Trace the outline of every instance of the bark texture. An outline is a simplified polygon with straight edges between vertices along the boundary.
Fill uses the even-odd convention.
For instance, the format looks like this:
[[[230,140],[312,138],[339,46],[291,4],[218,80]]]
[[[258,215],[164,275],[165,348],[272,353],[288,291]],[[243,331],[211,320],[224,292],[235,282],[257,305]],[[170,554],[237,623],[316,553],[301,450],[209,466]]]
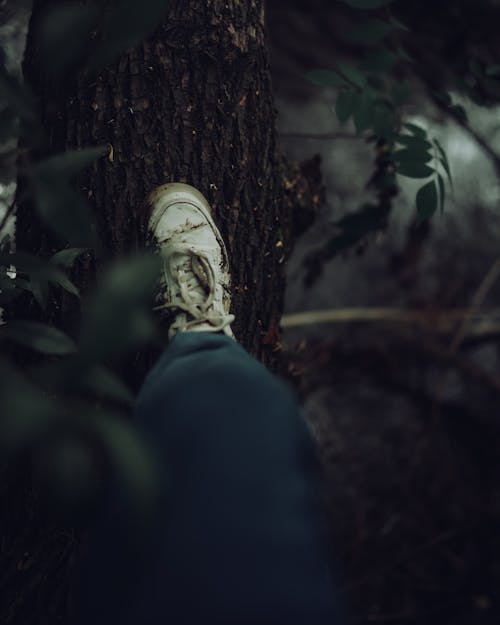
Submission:
[[[263,0],[186,0],[172,4],[164,23],[143,43],[121,55],[115,63],[94,75],[81,71],[58,83],[42,72],[35,34],[39,18],[52,0],[35,0],[24,65],[25,75],[37,95],[46,137],[45,145],[27,157],[32,160],[69,149],[109,144],[113,153],[101,159],[78,179],[78,185],[93,207],[96,225],[103,247],[96,258],[83,260],[78,269],[78,285],[84,290],[107,259],[135,251],[144,244],[144,216],[140,209],[146,195],[157,185],[171,181],[183,181],[198,187],[211,203],[218,224],[227,243],[232,269],[232,311],[237,316],[233,328],[242,345],[268,366],[275,366],[279,341],[278,326],[283,304],[285,255],[289,252],[293,220],[290,201],[284,201],[282,168],[276,152],[274,123],[275,118],[265,34]],[[3,556],[5,566],[0,587],[5,600],[0,613],[0,621],[11,624],[65,623],[69,620],[70,572],[81,532],[54,526],[43,518],[23,469],[20,476],[9,477],[1,495],[13,508],[1,517],[2,535],[8,547]],[[17,245],[20,250],[48,255],[62,247],[43,231],[31,205],[20,196],[17,224]],[[70,326],[74,301],[61,299],[55,321]],[[134,376],[140,379],[140,366]]]
[[[288,247],[289,219],[282,197],[282,181],[275,143],[275,118],[265,34],[263,0],[209,0],[202,3],[192,0],[174,3],[162,25],[147,40],[121,56],[116,63],[93,75],[82,73],[61,86],[42,77],[34,36],[38,16],[48,2],[39,0],[35,4],[25,63],[26,78],[34,85],[40,101],[49,154],[71,148],[110,144],[113,158],[102,158],[79,183],[94,208],[97,228],[104,243],[104,255],[122,255],[141,247],[144,240],[142,200],[156,185],[171,181],[190,182],[204,193],[214,209],[216,220],[228,245],[233,279],[233,311],[236,315],[235,332],[242,345],[268,365],[273,365],[284,292],[284,258]],[[18,244],[21,249],[37,251],[44,247],[37,222],[29,206],[20,206],[18,218]]]

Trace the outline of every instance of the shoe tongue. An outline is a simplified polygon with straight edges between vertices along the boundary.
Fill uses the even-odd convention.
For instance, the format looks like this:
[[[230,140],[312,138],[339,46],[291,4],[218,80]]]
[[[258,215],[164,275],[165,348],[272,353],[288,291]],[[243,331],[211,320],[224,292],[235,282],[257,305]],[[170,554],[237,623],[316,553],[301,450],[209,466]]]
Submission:
[[[193,274],[197,277],[200,284],[206,293],[210,292],[209,276],[207,272],[206,266],[201,262],[200,257],[196,256],[191,256],[191,269]]]
[[[197,284],[189,289],[190,293],[198,295],[201,301],[205,300],[210,290],[208,273],[199,256],[187,254],[182,261],[182,265],[185,281],[193,281]]]

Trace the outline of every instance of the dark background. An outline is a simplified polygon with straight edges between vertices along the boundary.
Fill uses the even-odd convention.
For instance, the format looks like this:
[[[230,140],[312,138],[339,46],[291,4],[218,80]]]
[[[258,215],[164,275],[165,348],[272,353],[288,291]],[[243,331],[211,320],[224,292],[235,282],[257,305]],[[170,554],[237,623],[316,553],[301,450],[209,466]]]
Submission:
[[[456,186],[443,216],[437,215],[430,223],[415,228],[415,183],[402,180],[388,229],[369,238],[359,249],[349,250],[328,262],[320,278],[308,289],[304,284],[304,258],[310,250],[320,246],[340,216],[356,209],[371,192],[365,187],[373,168],[373,148],[356,135],[350,123],[340,128],[332,109],[336,93],[311,86],[303,76],[310,69],[332,66],[338,58],[356,59],[358,51],[343,40],[342,34],[354,18],[352,13],[337,3],[317,1],[268,4],[268,26],[281,151],[292,161],[304,161],[321,154],[310,167],[324,183],[324,199],[310,228],[300,240],[288,265],[287,313],[338,308],[392,307],[418,309],[430,319],[426,328],[404,323],[352,322],[331,324],[310,324],[284,330],[283,372],[299,391],[317,439],[326,474],[325,494],[342,595],[348,604],[352,623],[417,623],[464,624],[497,623],[500,616],[500,512],[499,461],[500,429],[498,403],[500,388],[498,332],[468,334],[454,353],[449,350],[458,326],[441,331],[433,320],[437,311],[469,307],[498,256],[500,185],[494,166],[473,134],[478,133],[492,148],[500,148],[498,93],[489,92],[486,105],[473,102],[456,85],[456,77],[465,74],[471,55],[490,61],[498,59],[497,26],[500,20],[499,3],[436,3],[430,8],[418,2],[401,2],[400,16],[411,26],[409,44],[418,60],[421,76],[413,81],[414,96],[406,114],[440,138],[449,156]],[[2,3],[1,39],[8,49],[11,67],[19,67],[29,10],[23,4]],[[470,128],[462,128],[436,107],[427,96],[430,83],[452,90],[469,114]],[[484,312],[500,306],[500,287],[494,281],[480,304]],[[2,171],[0,197],[8,204],[16,171]],[[59,545],[44,545],[48,557]],[[20,566],[29,566],[29,556]]]

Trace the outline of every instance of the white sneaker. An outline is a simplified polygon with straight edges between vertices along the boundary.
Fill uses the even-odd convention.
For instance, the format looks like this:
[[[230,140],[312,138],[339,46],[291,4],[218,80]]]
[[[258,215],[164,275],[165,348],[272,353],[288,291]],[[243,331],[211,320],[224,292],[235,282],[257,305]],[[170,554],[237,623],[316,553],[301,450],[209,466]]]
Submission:
[[[181,183],[168,183],[157,188],[148,196],[147,203],[151,210],[148,228],[149,234],[156,244],[163,259],[162,272],[155,310],[171,310],[176,315],[169,329],[169,338],[181,331],[197,331],[222,332],[234,338],[230,325],[234,320],[234,315],[229,314],[230,302],[230,280],[228,256],[223,239],[211,216],[210,208],[204,196],[192,186]]]

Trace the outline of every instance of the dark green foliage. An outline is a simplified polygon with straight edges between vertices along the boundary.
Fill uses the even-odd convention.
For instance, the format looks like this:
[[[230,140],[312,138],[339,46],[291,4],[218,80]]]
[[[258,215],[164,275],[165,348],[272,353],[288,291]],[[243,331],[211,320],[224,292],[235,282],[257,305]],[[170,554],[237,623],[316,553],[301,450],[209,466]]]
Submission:
[[[373,110],[372,111],[372,126],[375,136],[380,139],[389,142],[393,140],[394,132],[394,112],[391,106],[384,102],[379,101],[375,101]]]
[[[366,85],[366,78],[364,74],[351,64],[344,62],[338,61],[337,65],[342,75],[353,85],[361,89],[363,89]]]
[[[426,178],[433,174],[434,170],[430,167],[421,162],[415,161],[407,161],[397,163],[396,170],[400,175],[412,178]]]
[[[335,108],[338,119],[342,123],[346,122],[352,114],[356,106],[357,94],[354,90],[344,90],[339,92],[336,103],[336,108]]]
[[[439,188],[440,204],[440,211],[442,214],[444,210],[445,190],[445,183],[442,175],[438,173],[437,178]]]
[[[391,89],[391,94],[393,102],[396,107],[400,107],[408,102],[411,94],[411,87],[407,81],[394,80]]]
[[[353,114],[353,118],[355,129],[359,133],[370,128],[373,120],[373,110],[374,108],[373,101],[368,92],[364,91],[356,96],[356,102]]]
[[[99,289],[89,303],[82,323],[80,343],[82,356],[85,360],[98,362],[127,351],[139,344],[149,341],[155,334],[148,305],[152,303],[152,296],[159,269],[159,259],[153,255],[129,259],[125,259],[111,267],[102,280]],[[94,340],[99,336],[99,341]]]
[[[119,0],[113,3],[91,2],[84,6],[76,2],[56,5],[47,10],[39,30],[39,41],[45,63],[51,72],[58,74],[65,73],[78,63],[85,59],[89,68],[96,69],[113,61],[123,51],[133,46],[150,33],[166,13],[170,0],[149,0],[147,6],[134,0]]]
[[[396,141],[400,144],[411,150],[416,152],[429,150],[432,148],[432,144],[423,136],[423,137],[411,135],[398,135]]]
[[[66,4],[56,5],[48,10],[41,24],[38,35],[45,65],[55,74],[63,74],[84,58],[90,47],[92,34],[99,22],[100,11],[98,6],[91,4],[85,6],[70,2]],[[62,49],[67,53],[61,54]]]
[[[31,176],[31,190],[38,213],[50,230],[59,235],[62,241],[66,241],[75,246],[95,247],[97,241],[92,229],[88,205],[79,194],[75,193],[71,185],[72,179],[83,169],[108,152],[108,148],[96,147],[83,150],[69,152],[47,159],[35,167]]]
[[[419,189],[416,196],[416,203],[418,218],[421,221],[429,218],[436,212],[438,204],[438,194],[436,184],[434,180],[432,180]]]
[[[414,163],[427,163],[433,160],[433,156],[426,150],[422,150],[407,148],[397,150],[397,151],[393,153],[392,158],[398,165],[401,164],[416,162]]]
[[[322,87],[341,87],[346,85],[347,81],[335,71],[331,70],[323,69],[317,69],[306,73],[306,78],[313,84]]]
[[[10,340],[19,343],[39,352],[54,355],[64,355],[76,352],[76,345],[74,341],[61,331],[56,328],[41,323],[29,321],[13,320],[6,324],[0,328],[0,340]]]
[[[398,55],[387,49],[383,48],[381,49],[370,50],[360,65],[360,69],[363,71],[368,72],[382,73],[391,71],[399,61]]]
[[[59,417],[59,407],[47,394],[27,380],[18,369],[13,367],[5,359],[0,359],[0,394],[2,411],[0,421],[0,449],[2,453],[12,455],[39,440],[44,433]]]
[[[48,457],[61,459],[77,447],[92,455],[100,446],[130,487],[131,495],[144,505],[150,496],[155,483],[152,461],[123,411],[129,409],[133,399],[132,393],[113,369],[113,363],[122,355],[143,346],[156,335],[151,310],[152,295],[159,270],[158,257],[147,256],[125,259],[104,271],[93,294],[80,293],[69,274],[78,269],[78,264],[97,256],[100,248],[91,210],[85,199],[75,191],[75,183],[81,172],[109,154],[109,146],[89,146],[85,148],[51,156],[21,169],[25,184],[24,199],[29,199],[47,231],[57,236],[61,249],[50,258],[37,257],[18,250],[12,254],[10,236],[2,238],[0,246],[0,303],[6,320],[0,326],[0,342],[4,356],[0,360],[0,443],[3,453],[11,456],[28,449],[37,456],[53,445],[55,450]],[[97,2],[57,4],[48,9],[37,34],[39,51],[48,74],[63,75],[82,65],[93,71],[139,41],[154,28],[167,10],[168,2],[164,0],[140,3],[130,0],[121,0],[113,4]],[[0,91],[5,106],[0,112],[0,141],[16,140],[22,131],[25,146],[43,150],[45,139],[37,105],[29,87],[10,75],[0,61]],[[72,298],[79,312],[76,322],[66,331],[37,319],[57,319],[61,289]],[[67,495],[82,485],[68,483],[64,488]],[[20,362],[30,362],[29,379]],[[61,469],[66,461],[51,463]]]
[[[0,282],[1,286],[0,301],[3,294],[10,291],[15,291],[18,296],[23,290],[32,292],[35,298],[41,307],[45,309],[46,297],[49,283],[60,286],[70,293],[78,297],[79,293],[78,289],[68,278],[65,272],[54,262],[48,262],[31,255],[20,252],[13,254],[2,252],[0,256],[0,267],[3,267],[3,272],[0,276]]]
[[[375,18],[361,23],[352,29],[347,35],[348,39],[356,43],[363,43],[368,44],[377,43],[383,39],[394,29],[391,23]]]
[[[113,62],[122,51],[129,49],[152,32],[165,15],[171,0],[150,0],[146,3],[142,3],[135,0],[119,0],[103,11],[102,22],[100,22],[100,34],[99,41],[90,58],[90,66],[96,67]]]
[[[422,81],[426,82],[429,100],[458,123],[465,126],[469,123],[464,107],[456,102],[448,90],[455,89],[469,96],[475,103],[486,106],[500,99],[500,65],[484,51],[480,54],[477,50],[464,51],[464,55],[469,54],[465,68],[450,74],[446,85],[437,87],[432,72],[432,62],[436,63],[437,71],[443,75],[442,58],[433,59],[429,51],[422,50],[425,67],[415,46],[415,29],[418,10],[415,2],[410,9],[399,0],[394,2],[341,0],[354,11],[346,10],[353,24],[341,37],[357,48],[355,52],[341,60],[334,59],[337,70],[331,80],[315,80],[317,86],[329,86],[338,90],[335,111],[340,124],[347,124],[350,119],[357,133],[376,146],[375,170],[370,183],[377,193],[380,211],[385,216],[380,222],[380,228],[385,228],[397,190],[396,179],[400,176],[424,181],[415,196],[416,218],[421,221],[444,211],[446,195],[445,177],[452,188],[452,171],[445,151],[436,138],[428,137],[426,129],[406,120],[409,105],[415,106],[415,94],[420,93]],[[343,224],[341,234],[326,244],[321,255],[324,261],[342,249],[358,245],[366,233],[372,231],[372,223],[367,218],[367,206],[363,205],[359,212],[359,223],[351,218]],[[450,8],[437,8],[430,10],[429,17],[435,11],[439,18],[449,20],[451,15],[467,13],[466,7]],[[321,264],[317,259],[308,264],[319,274]],[[323,71],[318,69],[308,75],[320,77]],[[486,0],[480,4],[483,8],[491,4]],[[368,224],[366,230],[358,224]]]

